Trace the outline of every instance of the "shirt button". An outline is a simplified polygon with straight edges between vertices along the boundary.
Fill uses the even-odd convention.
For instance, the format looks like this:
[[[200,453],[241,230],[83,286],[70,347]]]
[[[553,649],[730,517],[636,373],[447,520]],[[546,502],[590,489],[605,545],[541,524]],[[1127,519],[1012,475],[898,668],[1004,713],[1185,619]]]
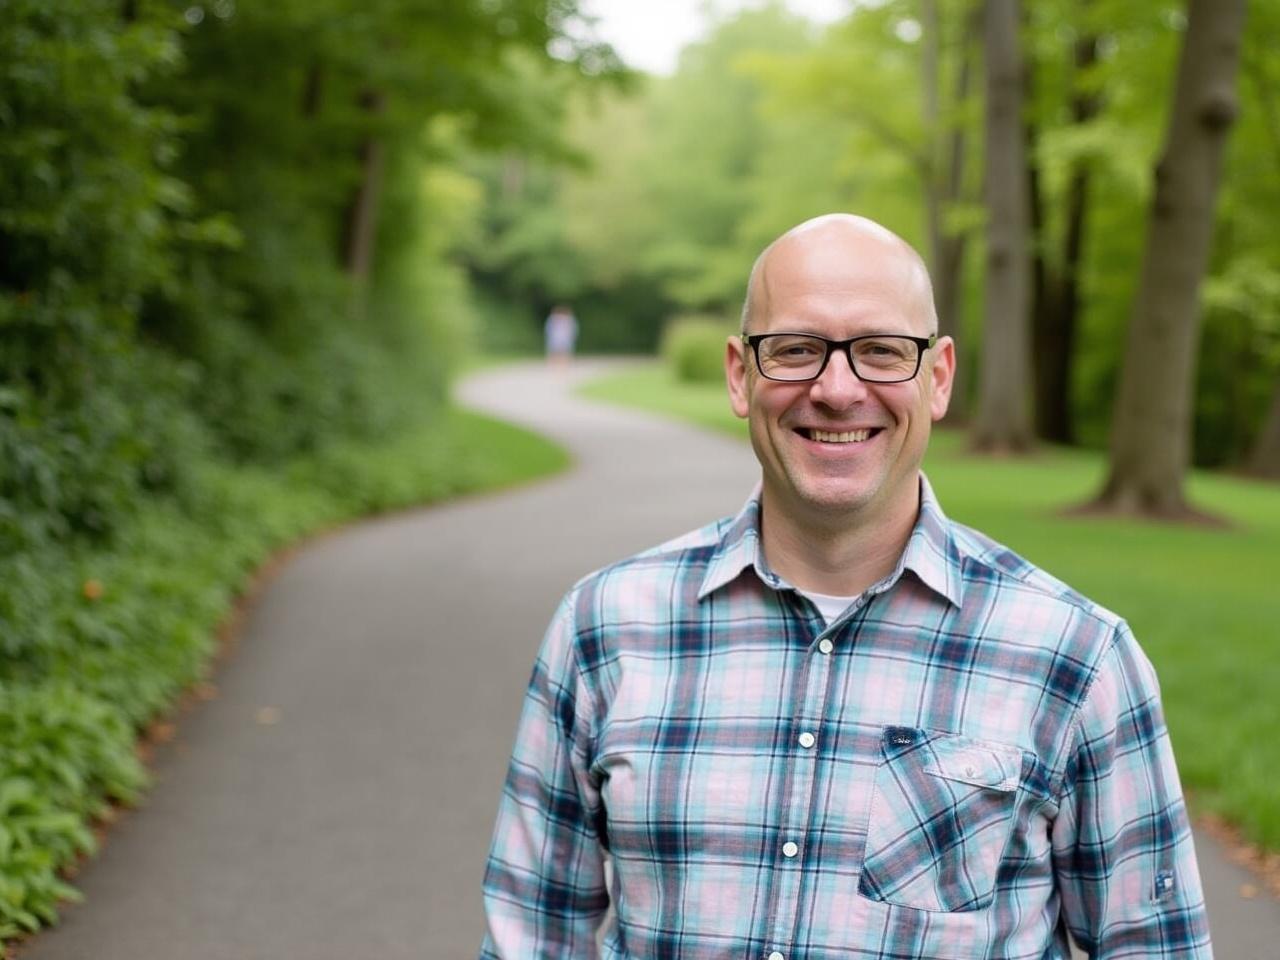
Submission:
[[[788,858],[794,858],[798,853],[799,847],[795,842],[788,841],[782,846],[783,854]]]
[[[831,640],[825,638],[820,640],[818,646],[820,652],[824,654],[830,654],[833,650],[833,644]]]
[[[807,731],[800,734],[798,738],[798,741],[803,748],[812,748],[815,743],[815,738],[813,734]]]
[[[777,951],[772,951],[768,956],[767,960],[785,960],[784,956],[781,952]]]

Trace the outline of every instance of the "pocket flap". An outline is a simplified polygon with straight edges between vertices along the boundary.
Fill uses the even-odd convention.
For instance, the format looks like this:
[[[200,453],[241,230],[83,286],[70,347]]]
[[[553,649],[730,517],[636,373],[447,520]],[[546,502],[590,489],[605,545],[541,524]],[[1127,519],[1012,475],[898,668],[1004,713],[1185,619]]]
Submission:
[[[953,744],[942,741],[934,741],[934,762],[926,768],[926,772],[942,778],[998,791],[1012,791],[1018,787],[1021,769],[1021,752],[1015,748],[982,744],[971,742]]]

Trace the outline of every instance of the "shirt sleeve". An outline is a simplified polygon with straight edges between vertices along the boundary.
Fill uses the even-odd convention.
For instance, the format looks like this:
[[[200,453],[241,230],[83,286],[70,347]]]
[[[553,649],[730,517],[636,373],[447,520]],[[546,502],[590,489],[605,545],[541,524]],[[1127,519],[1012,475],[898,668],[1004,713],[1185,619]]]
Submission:
[[[596,934],[609,903],[604,876],[600,796],[587,775],[592,738],[592,698],[577,666],[572,601],[568,597],[557,612],[546,635],[527,690],[499,810],[483,885],[487,929],[480,960],[574,960],[597,957]]]
[[[1211,959],[1210,935],[1193,840],[1160,701],[1155,672],[1126,625],[1121,624],[1081,709],[1073,734],[1057,816],[1052,829],[1053,858],[1063,917],[1077,944],[1096,960],[1127,958]]]

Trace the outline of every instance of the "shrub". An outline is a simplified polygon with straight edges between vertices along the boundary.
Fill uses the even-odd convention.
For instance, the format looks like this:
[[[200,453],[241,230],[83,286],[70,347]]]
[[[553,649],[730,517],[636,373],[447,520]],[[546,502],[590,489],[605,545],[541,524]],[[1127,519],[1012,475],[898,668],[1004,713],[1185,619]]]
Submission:
[[[108,799],[132,800],[145,779],[133,749],[133,730],[125,720],[105,704],[63,683],[43,683],[30,687],[8,684],[0,689],[0,742],[5,750],[0,769],[0,938],[34,929],[57,918],[53,907],[61,899],[78,899],[78,893],[58,877],[58,868],[81,854],[92,852],[96,845],[85,821],[104,812]]]
[[[682,315],[669,321],[664,331],[660,351],[678,382],[711,383],[720,382],[724,375],[723,358],[726,337],[732,334],[734,328],[730,322],[709,315]]]

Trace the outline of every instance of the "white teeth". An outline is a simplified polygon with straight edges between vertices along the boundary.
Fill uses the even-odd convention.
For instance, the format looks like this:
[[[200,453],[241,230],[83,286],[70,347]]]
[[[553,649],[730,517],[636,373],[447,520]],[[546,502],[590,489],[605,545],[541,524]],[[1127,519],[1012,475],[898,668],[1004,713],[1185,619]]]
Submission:
[[[816,429],[809,430],[812,439],[823,442],[836,443],[863,442],[870,436],[870,429],[866,429],[844,432],[832,432]]]

